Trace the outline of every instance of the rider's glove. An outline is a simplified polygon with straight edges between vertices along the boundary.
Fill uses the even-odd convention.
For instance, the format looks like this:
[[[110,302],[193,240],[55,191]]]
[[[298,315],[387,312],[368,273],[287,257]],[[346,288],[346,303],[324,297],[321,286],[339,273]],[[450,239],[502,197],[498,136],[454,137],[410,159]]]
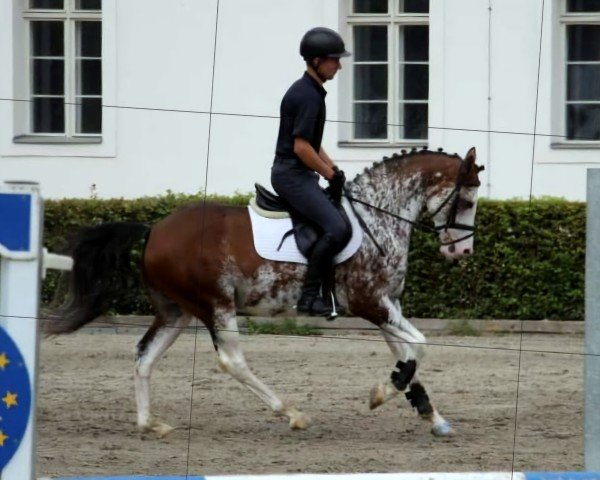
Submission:
[[[327,189],[332,199],[336,204],[340,204],[343,193],[343,188],[346,182],[346,178],[344,172],[336,167],[334,167],[334,173],[333,177],[329,181],[329,186]]]

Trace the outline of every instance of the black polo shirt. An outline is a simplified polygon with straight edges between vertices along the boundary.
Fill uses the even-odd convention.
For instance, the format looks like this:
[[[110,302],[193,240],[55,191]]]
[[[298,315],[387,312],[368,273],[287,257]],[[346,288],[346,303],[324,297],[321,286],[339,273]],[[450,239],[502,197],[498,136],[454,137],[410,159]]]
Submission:
[[[294,158],[301,161],[294,151],[294,138],[299,137],[308,141],[318,154],[320,150],[326,115],[325,97],[327,93],[323,87],[306,72],[300,79],[293,83],[284,96],[280,108],[280,125],[276,148],[276,155],[283,158]]]

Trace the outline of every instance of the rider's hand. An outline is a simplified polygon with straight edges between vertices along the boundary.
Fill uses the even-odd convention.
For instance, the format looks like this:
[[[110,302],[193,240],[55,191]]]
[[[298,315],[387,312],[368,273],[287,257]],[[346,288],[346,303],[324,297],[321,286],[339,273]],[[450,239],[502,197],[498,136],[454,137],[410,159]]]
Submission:
[[[346,178],[344,172],[336,167],[334,167],[334,174],[332,178],[328,180],[329,184],[328,191],[334,202],[340,204],[343,192],[343,188],[346,182]]]

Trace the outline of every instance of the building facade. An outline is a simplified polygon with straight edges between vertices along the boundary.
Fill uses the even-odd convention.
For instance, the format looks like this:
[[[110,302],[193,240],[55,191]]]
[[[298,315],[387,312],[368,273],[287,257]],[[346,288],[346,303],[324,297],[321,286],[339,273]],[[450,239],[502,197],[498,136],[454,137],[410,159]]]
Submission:
[[[328,120],[323,145],[350,177],[374,161],[404,149],[426,146],[464,155],[471,146],[477,147],[479,162],[485,166],[481,194],[494,198],[526,198],[532,196],[558,196],[570,199],[585,199],[586,170],[600,164],[600,0],[265,0],[0,0],[0,180],[32,180],[40,182],[45,198],[80,197],[136,197],[173,192],[231,193],[252,191],[255,180],[267,185],[278,127],[279,103],[287,88],[305,69],[297,48],[303,32],[314,26],[328,26],[341,32],[354,55],[342,62],[343,68],[334,81],[326,83]]]

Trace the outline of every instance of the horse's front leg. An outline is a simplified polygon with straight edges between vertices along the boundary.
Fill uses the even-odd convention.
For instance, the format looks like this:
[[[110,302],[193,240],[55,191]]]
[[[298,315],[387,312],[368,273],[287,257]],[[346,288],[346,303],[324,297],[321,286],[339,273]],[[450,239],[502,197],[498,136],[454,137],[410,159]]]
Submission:
[[[215,313],[215,326],[213,334],[214,345],[217,351],[220,369],[229,374],[245,386],[267,404],[276,414],[286,416],[289,420],[289,424],[292,429],[306,429],[309,423],[304,414],[291,405],[287,405],[278,398],[275,393],[255,376],[248,367],[239,343],[239,333],[234,309],[225,310],[217,309]]]
[[[424,388],[416,374],[417,367],[424,354],[425,336],[403,316],[399,302],[393,302],[385,296],[382,302],[388,311],[388,320],[379,326],[384,337],[390,349],[397,360],[396,367],[386,382],[371,389],[370,404],[371,410],[395,397],[401,392],[405,392],[406,397],[422,418],[432,423],[432,434],[440,436],[452,435],[453,431],[449,424],[432,405]]]

